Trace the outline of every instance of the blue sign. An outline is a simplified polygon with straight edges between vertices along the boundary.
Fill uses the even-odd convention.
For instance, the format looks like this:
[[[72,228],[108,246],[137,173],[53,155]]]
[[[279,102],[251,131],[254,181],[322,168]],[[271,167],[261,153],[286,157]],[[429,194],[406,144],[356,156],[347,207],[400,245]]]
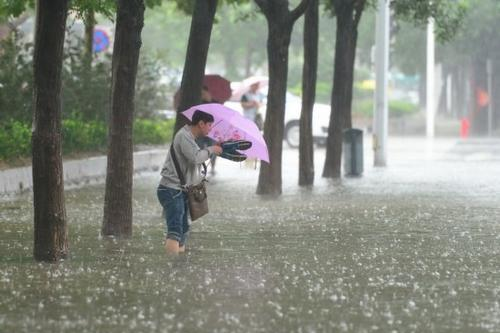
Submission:
[[[109,46],[110,42],[110,40],[108,34],[103,30],[99,29],[95,29],[94,31],[93,38],[93,48],[94,52],[98,53],[107,50]]]

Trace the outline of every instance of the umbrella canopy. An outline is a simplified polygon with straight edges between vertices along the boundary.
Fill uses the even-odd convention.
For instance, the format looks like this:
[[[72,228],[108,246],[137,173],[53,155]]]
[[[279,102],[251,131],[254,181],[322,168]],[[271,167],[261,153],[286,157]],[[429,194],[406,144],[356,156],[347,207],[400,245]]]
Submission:
[[[219,103],[223,103],[228,100],[231,96],[231,92],[230,81],[219,75],[214,74],[204,75],[203,81],[203,85],[206,86],[212,97],[214,101]]]
[[[259,90],[267,86],[269,81],[268,77],[264,76],[252,76],[238,83],[234,83],[234,85],[230,99],[232,101],[240,101],[242,96],[247,92],[249,91],[251,86],[254,84],[258,84],[259,86],[258,88]]]
[[[211,114],[214,118],[214,123],[208,136],[219,142],[234,140],[247,140],[253,144],[248,150],[240,151],[248,157],[252,157],[260,159],[269,163],[269,156],[267,146],[261,133],[254,122],[246,118],[238,112],[221,104],[216,103],[202,104],[194,106],[187,110],[181,113],[191,121],[194,111],[199,110]]]

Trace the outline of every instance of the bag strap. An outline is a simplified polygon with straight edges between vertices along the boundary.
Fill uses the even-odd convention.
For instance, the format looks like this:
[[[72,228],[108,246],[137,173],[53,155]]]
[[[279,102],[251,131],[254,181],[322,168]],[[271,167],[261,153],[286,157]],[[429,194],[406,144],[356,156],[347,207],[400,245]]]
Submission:
[[[178,162],[173,143],[172,142],[170,149],[170,153],[172,157],[175,167],[178,176],[181,184],[181,187],[184,187],[186,184],[185,177],[181,170],[180,166]],[[207,172],[207,167],[205,163],[202,163],[203,169],[204,169],[203,174],[203,178],[205,181],[205,177]]]
[[[185,185],[186,184],[184,175],[181,170],[176,156],[173,144],[172,142],[170,149],[170,153],[172,157],[175,167],[175,168],[181,184],[181,187],[184,187]]]

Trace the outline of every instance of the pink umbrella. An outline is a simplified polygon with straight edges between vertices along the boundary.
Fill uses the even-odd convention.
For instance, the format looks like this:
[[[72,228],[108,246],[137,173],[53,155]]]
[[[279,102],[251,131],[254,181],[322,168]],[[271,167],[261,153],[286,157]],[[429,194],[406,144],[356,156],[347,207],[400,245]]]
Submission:
[[[248,149],[240,152],[247,156],[260,159],[269,163],[269,156],[267,146],[261,133],[254,122],[246,118],[238,112],[221,104],[215,103],[203,104],[194,106],[187,110],[181,113],[191,121],[194,111],[199,110],[211,114],[214,118],[214,123],[208,136],[219,142],[234,140],[246,140],[251,142],[252,146]]]

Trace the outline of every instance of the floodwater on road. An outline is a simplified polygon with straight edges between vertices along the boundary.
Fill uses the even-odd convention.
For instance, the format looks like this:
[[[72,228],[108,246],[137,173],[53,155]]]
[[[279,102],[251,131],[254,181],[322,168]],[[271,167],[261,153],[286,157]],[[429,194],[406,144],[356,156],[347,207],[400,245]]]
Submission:
[[[389,139],[388,167],[374,169],[369,144],[365,145],[365,170],[362,177],[328,180],[321,178],[325,149],[319,148],[315,151],[316,183],[311,189],[297,187],[298,150],[285,149],[283,159],[283,195],[277,198],[255,195],[258,172],[252,163],[234,163],[218,159],[215,176],[210,177],[209,190],[210,215],[193,223],[187,252],[176,258],[166,257],[163,247],[163,222],[155,191],[158,174],[143,174],[134,180],[134,235],[125,241],[100,238],[104,186],[96,185],[66,191],[70,257],[59,264],[35,263],[32,257],[32,195],[25,194],[13,200],[0,202],[0,331],[25,332],[499,332],[500,325],[500,140],[438,140],[432,145],[419,138]]]

